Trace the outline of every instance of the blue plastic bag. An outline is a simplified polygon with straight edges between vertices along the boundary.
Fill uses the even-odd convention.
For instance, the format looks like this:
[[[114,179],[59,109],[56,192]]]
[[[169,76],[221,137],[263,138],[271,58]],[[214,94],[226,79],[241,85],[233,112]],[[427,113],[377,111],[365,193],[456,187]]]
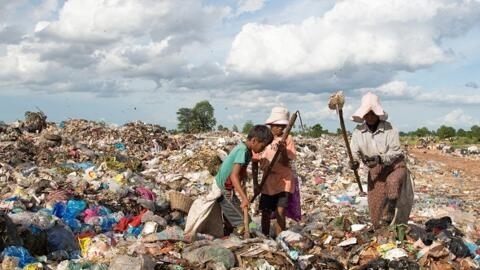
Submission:
[[[19,246],[9,246],[4,249],[2,253],[2,256],[6,256],[15,257],[19,258],[19,266],[22,268],[26,265],[36,262],[36,259],[32,256],[30,254],[26,248]]]

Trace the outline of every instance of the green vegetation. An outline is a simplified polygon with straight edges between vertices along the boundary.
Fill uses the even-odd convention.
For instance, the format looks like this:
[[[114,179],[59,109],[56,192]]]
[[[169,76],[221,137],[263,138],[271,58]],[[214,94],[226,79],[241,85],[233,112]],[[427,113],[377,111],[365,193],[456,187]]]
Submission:
[[[242,133],[247,134],[254,125],[252,121],[250,120],[249,120],[243,125],[242,129]]]
[[[327,129],[323,129],[322,125],[318,123],[310,127],[306,126],[304,126],[304,128],[298,132],[293,133],[296,135],[301,135],[305,137],[317,138],[321,136],[323,134],[327,134],[329,133]]]
[[[420,128],[414,131],[408,132],[400,132],[401,138],[401,142],[404,144],[416,144],[424,142],[427,143],[430,141],[440,142],[444,141],[448,141],[448,145],[449,144],[456,147],[460,147],[468,145],[476,144],[480,144],[480,128],[478,125],[474,125],[468,130],[461,129],[456,130],[455,128],[443,125],[435,131],[429,130],[425,127]]]
[[[180,108],[177,112],[178,128],[180,132],[189,133],[195,133],[212,131],[216,124],[216,120],[214,116],[214,109],[208,101],[204,100],[196,104],[194,108]]]
[[[480,144],[480,126],[474,124],[468,131],[461,128],[457,130],[449,126],[443,125],[435,130],[430,130],[426,127],[420,127],[414,131],[406,132],[400,132],[401,143],[411,145],[426,144],[434,142],[446,142],[452,146],[459,147],[476,144]],[[222,131],[229,131],[228,128],[220,124],[215,129],[216,121],[214,114],[214,109],[208,100],[198,102],[193,108],[180,108],[177,112],[178,130],[169,130],[170,133],[193,133],[206,132],[215,130]],[[291,131],[292,135],[299,135],[312,138],[318,138],[324,134],[337,135],[341,135],[342,131],[339,127],[334,134],[325,129],[318,123],[312,126],[304,126]],[[241,129],[242,133],[247,134],[254,124],[252,120],[247,120]],[[237,125],[233,125],[230,131],[239,132]],[[346,131],[350,133],[351,129]]]

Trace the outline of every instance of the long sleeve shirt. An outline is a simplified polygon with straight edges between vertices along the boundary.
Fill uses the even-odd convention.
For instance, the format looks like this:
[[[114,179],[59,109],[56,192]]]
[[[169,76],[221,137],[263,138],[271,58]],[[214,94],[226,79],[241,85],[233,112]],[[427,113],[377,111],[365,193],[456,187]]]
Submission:
[[[404,155],[401,147],[398,130],[387,121],[380,121],[380,122],[375,132],[371,132],[365,123],[358,125],[353,132],[350,145],[353,157],[356,161],[361,159],[359,152],[366,156],[370,157],[378,155],[380,156],[383,164],[388,166],[398,159],[400,157]]]

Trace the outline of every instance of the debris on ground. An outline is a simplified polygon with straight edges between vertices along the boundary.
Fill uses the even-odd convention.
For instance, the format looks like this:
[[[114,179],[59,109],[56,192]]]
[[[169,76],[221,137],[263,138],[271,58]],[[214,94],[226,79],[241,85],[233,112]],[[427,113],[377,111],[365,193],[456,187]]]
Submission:
[[[441,161],[420,159],[424,149],[414,149],[408,154],[409,167],[415,178],[415,204],[409,222],[373,231],[369,218],[366,197],[359,196],[358,187],[348,166],[348,157],[341,137],[326,135],[315,139],[296,136],[298,156],[295,165],[300,181],[302,211],[303,215],[300,221],[289,220],[288,229],[273,239],[261,233],[258,211],[252,206],[251,238],[247,239],[234,233],[223,237],[198,232],[194,241],[184,235],[186,216],[193,200],[207,193],[222,159],[246,135],[227,131],[196,134],[170,134],[160,126],[138,122],[115,126],[79,119],[69,119],[58,124],[49,122],[43,112],[26,112],[24,121],[0,125],[0,235],[1,269],[262,269],[476,269],[480,267],[480,225],[477,189],[480,175],[465,168],[460,169],[448,168]],[[479,162],[479,153],[462,157],[468,162]],[[360,169],[363,184],[366,190],[366,170]],[[456,153],[437,153],[444,159]]]

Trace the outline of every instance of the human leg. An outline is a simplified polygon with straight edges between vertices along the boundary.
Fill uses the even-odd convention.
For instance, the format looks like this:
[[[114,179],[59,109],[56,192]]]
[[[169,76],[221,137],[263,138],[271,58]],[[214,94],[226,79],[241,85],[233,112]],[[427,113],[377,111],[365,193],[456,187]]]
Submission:
[[[259,206],[260,209],[262,214],[261,218],[261,222],[262,232],[264,235],[269,236],[270,234],[270,229],[271,215],[274,210],[275,210],[276,200],[275,196],[273,196],[265,194],[261,194]]]
[[[407,177],[407,169],[404,165],[400,167],[394,168],[386,178],[386,183],[385,187],[386,193],[386,200],[384,213],[385,213],[383,220],[386,224],[390,224],[394,218],[398,200],[401,195],[400,193],[402,186],[406,183]]]
[[[370,217],[374,228],[379,228],[382,215],[382,210],[384,209],[386,196],[385,193],[385,182],[383,181],[373,180],[370,174],[368,176],[368,187],[367,198]]]
[[[286,229],[286,219],[285,212],[286,208],[288,205],[289,201],[290,193],[286,192],[282,192],[280,193],[275,195],[277,200],[276,205],[276,218],[275,231],[276,235],[278,235],[283,231]]]
[[[231,191],[227,191],[222,192],[224,193],[219,201],[222,211],[224,217],[232,227],[237,227],[243,225],[243,212],[240,206],[240,201],[236,195]]]
[[[269,236],[270,234],[270,223],[271,211],[267,210],[263,210],[261,213],[261,228],[262,232],[265,236]]]

